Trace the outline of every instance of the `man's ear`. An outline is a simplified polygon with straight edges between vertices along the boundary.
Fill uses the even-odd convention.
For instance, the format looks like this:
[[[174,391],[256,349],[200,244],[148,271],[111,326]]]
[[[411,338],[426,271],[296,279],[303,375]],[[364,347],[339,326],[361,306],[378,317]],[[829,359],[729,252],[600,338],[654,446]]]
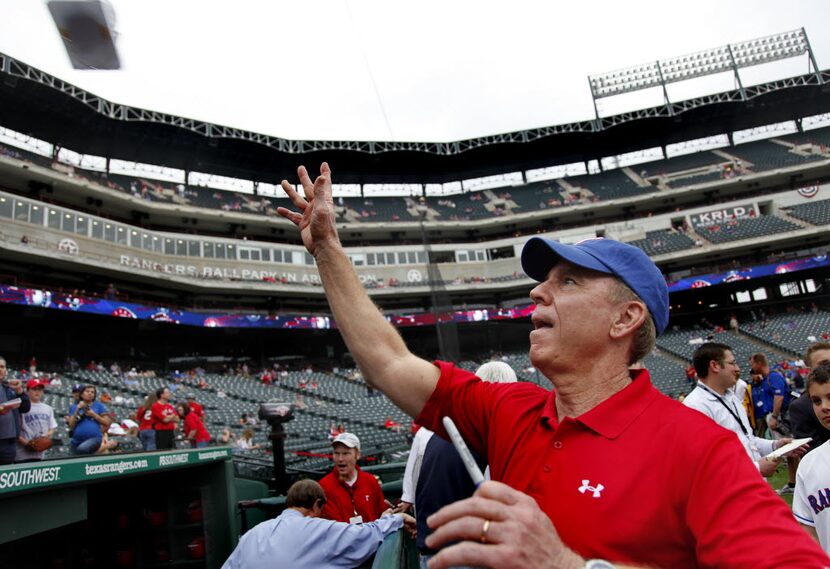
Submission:
[[[621,338],[634,333],[641,327],[647,315],[646,307],[642,302],[633,300],[620,304],[616,317],[611,327],[610,334],[612,338],[616,339]]]

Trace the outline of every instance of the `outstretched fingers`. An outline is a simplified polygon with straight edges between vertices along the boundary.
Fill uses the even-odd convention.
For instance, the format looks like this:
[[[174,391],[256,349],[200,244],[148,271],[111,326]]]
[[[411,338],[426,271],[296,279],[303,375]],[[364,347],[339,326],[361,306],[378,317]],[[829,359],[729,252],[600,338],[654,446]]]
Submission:
[[[323,200],[330,197],[331,179],[331,171],[327,163],[328,162],[322,162],[320,169],[320,175],[315,179],[312,191],[312,196]]]
[[[280,206],[277,210],[278,215],[290,221],[296,225],[300,226],[299,225],[303,217],[300,213],[292,211]]]
[[[297,171],[300,182],[303,188],[306,199],[310,201],[313,197],[314,183],[312,183],[307,170],[304,165],[299,166]]]
[[[281,180],[281,186],[282,188],[288,196],[291,202],[302,211],[306,211],[305,210],[308,205],[308,202],[297,192],[293,185],[286,180]]]

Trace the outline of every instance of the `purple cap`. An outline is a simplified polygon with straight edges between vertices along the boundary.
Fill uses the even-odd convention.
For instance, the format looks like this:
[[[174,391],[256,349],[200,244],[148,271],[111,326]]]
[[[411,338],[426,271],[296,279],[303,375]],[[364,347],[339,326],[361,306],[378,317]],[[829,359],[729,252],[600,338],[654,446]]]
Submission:
[[[524,272],[533,279],[541,282],[547,279],[549,271],[561,258],[577,266],[616,276],[632,289],[647,306],[654,322],[657,334],[661,334],[667,326],[669,317],[668,289],[663,275],[651,259],[639,248],[621,242],[603,238],[587,239],[571,245],[563,244],[548,238],[533,237],[525,244],[521,256],[521,261]]]

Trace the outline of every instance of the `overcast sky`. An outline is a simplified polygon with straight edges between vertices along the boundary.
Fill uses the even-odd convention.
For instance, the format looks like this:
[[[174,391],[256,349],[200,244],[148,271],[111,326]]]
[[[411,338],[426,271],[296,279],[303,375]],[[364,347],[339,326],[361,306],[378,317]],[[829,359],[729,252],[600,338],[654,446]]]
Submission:
[[[110,0],[117,17],[117,44],[123,65],[122,71],[73,71],[44,0],[3,0],[0,6],[0,51],[113,101],[291,139],[447,141],[590,119],[594,113],[586,76],[804,27],[822,68],[830,68],[830,0],[643,1],[421,0],[409,3],[392,0]],[[788,66],[769,69],[769,73],[789,75],[808,71],[805,57]],[[600,113],[614,111],[613,100],[604,101]],[[730,79],[721,76],[718,86],[731,87]],[[765,78],[749,71],[747,80]]]

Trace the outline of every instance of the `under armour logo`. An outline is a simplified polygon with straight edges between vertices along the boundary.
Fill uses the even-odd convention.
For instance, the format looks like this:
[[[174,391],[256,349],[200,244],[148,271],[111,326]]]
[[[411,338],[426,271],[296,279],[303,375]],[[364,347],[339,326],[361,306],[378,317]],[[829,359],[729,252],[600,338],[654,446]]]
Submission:
[[[585,492],[590,491],[593,493],[593,498],[601,498],[601,493],[604,489],[604,486],[602,484],[598,484],[595,486],[591,486],[589,480],[582,480],[582,486],[578,487],[579,492],[584,494]]]

